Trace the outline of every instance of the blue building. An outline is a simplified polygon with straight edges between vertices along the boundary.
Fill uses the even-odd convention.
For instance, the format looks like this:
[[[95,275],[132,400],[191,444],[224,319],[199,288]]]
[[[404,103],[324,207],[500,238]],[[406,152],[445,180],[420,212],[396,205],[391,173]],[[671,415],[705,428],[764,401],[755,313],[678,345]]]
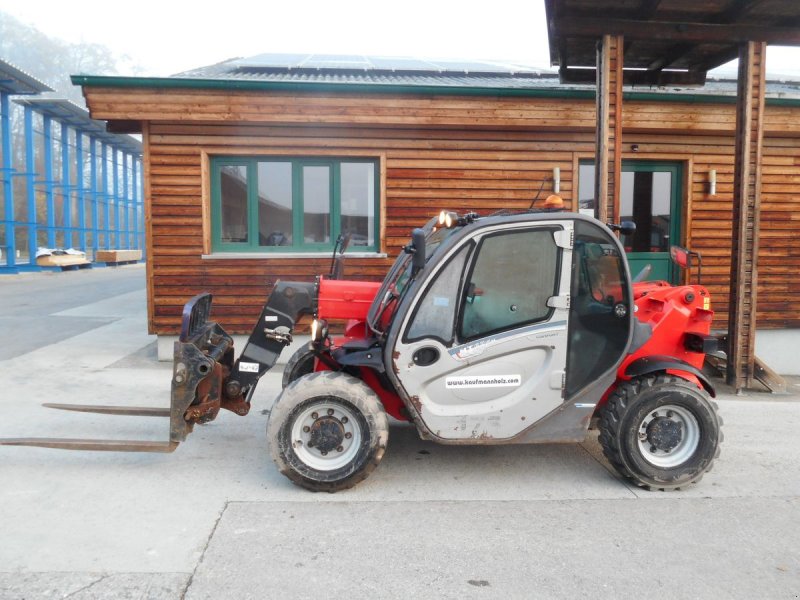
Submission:
[[[142,249],[144,245],[141,142],[134,137],[107,132],[104,122],[91,119],[87,111],[69,101],[41,94],[53,91],[48,86],[0,59],[0,219],[0,274],[43,269],[35,262],[38,248],[79,250],[85,252],[88,260],[95,260],[99,250]]]

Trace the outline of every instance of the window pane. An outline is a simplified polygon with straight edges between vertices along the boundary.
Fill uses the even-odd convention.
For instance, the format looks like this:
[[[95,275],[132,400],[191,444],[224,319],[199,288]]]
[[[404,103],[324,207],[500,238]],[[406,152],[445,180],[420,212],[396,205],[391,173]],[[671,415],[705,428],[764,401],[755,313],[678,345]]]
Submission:
[[[331,243],[330,189],[330,166],[303,166],[303,173],[304,237],[304,243]]]
[[[223,166],[220,170],[221,216],[221,239],[223,243],[248,241],[247,192],[247,166]]]
[[[258,192],[259,246],[291,246],[293,241],[292,230],[292,164],[288,162],[258,162]]]
[[[457,293],[469,248],[465,246],[437,276],[436,280],[427,290],[418,305],[407,335],[409,341],[430,337],[437,338],[445,343],[450,342],[453,336],[453,324],[456,307],[458,303]]]
[[[579,164],[579,208],[585,210],[594,210],[596,207],[594,196],[594,188],[595,168],[594,164]]]
[[[551,310],[546,304],[548,299],[555,294],[556,276],[559,253],[554,241],[552,229],[538,229],[491,236],[482,242],[475,266],[466,289],[466,296],[461,329],[462,337],[467,339],[545,319]]]
[[[351,247],[375,246],[374,232],[375,180],[375,163],[341,163],[341,233],[351,233]]]
[[[636,224],[636,232],[629,236],[622,236],[621,240],[627,251],[640,252],[668,252],[670,244],[670,211],[672,184],[672,172],[667,172],[622,172],[621,195],[621,220],[633,220]]]

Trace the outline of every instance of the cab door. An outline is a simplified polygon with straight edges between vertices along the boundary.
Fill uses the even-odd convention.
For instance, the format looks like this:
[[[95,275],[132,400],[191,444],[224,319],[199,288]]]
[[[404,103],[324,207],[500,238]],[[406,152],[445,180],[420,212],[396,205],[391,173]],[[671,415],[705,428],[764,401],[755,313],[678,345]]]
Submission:
[[[572,221],[548,221],[480,230],[437,262],[436,270],[427,277],[424,288],[406,314],[393,353],[398,378],[430,433],[445,440],[512,439],[561,405],[567,352],[568,298],[570,287]]]

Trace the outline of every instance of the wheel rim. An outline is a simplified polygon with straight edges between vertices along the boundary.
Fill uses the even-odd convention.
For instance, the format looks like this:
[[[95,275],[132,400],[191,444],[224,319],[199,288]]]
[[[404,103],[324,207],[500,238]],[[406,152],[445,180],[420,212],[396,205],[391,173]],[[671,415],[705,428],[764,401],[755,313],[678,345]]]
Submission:
[[[358,412],[350,407],[334,400],[322,399],[314,402],[302,410],[292,424],[291,433],[292,448],[299,459],[308,466],[319,471],[333,471],[350,463],[358,453],[362,438],[361,429],[358,424]]]
[[[643,458],[652,465],[662,468],[671,468],[679,466],[688,460],[698,448],[700,439],[700,428],[697,418],[684,407],[670,404],[661,406],[649,412],[640,423],[637,433],[638,437],[638,445]]]

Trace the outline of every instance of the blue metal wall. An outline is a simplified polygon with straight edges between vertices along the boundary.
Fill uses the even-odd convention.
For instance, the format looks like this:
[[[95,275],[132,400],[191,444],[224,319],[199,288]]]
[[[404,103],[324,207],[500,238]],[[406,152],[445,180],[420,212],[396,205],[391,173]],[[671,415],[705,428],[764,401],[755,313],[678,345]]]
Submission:
[[[34,258],[38,247],[79,249],[85,252],[91,261],[98,249],[145,249],[141,158],[108,140],[114,136],[104,135],[105,139],[40,112],[30,106],[12,106],[7,94],[0,92],[0,251],[0,274],[39,269]]]

